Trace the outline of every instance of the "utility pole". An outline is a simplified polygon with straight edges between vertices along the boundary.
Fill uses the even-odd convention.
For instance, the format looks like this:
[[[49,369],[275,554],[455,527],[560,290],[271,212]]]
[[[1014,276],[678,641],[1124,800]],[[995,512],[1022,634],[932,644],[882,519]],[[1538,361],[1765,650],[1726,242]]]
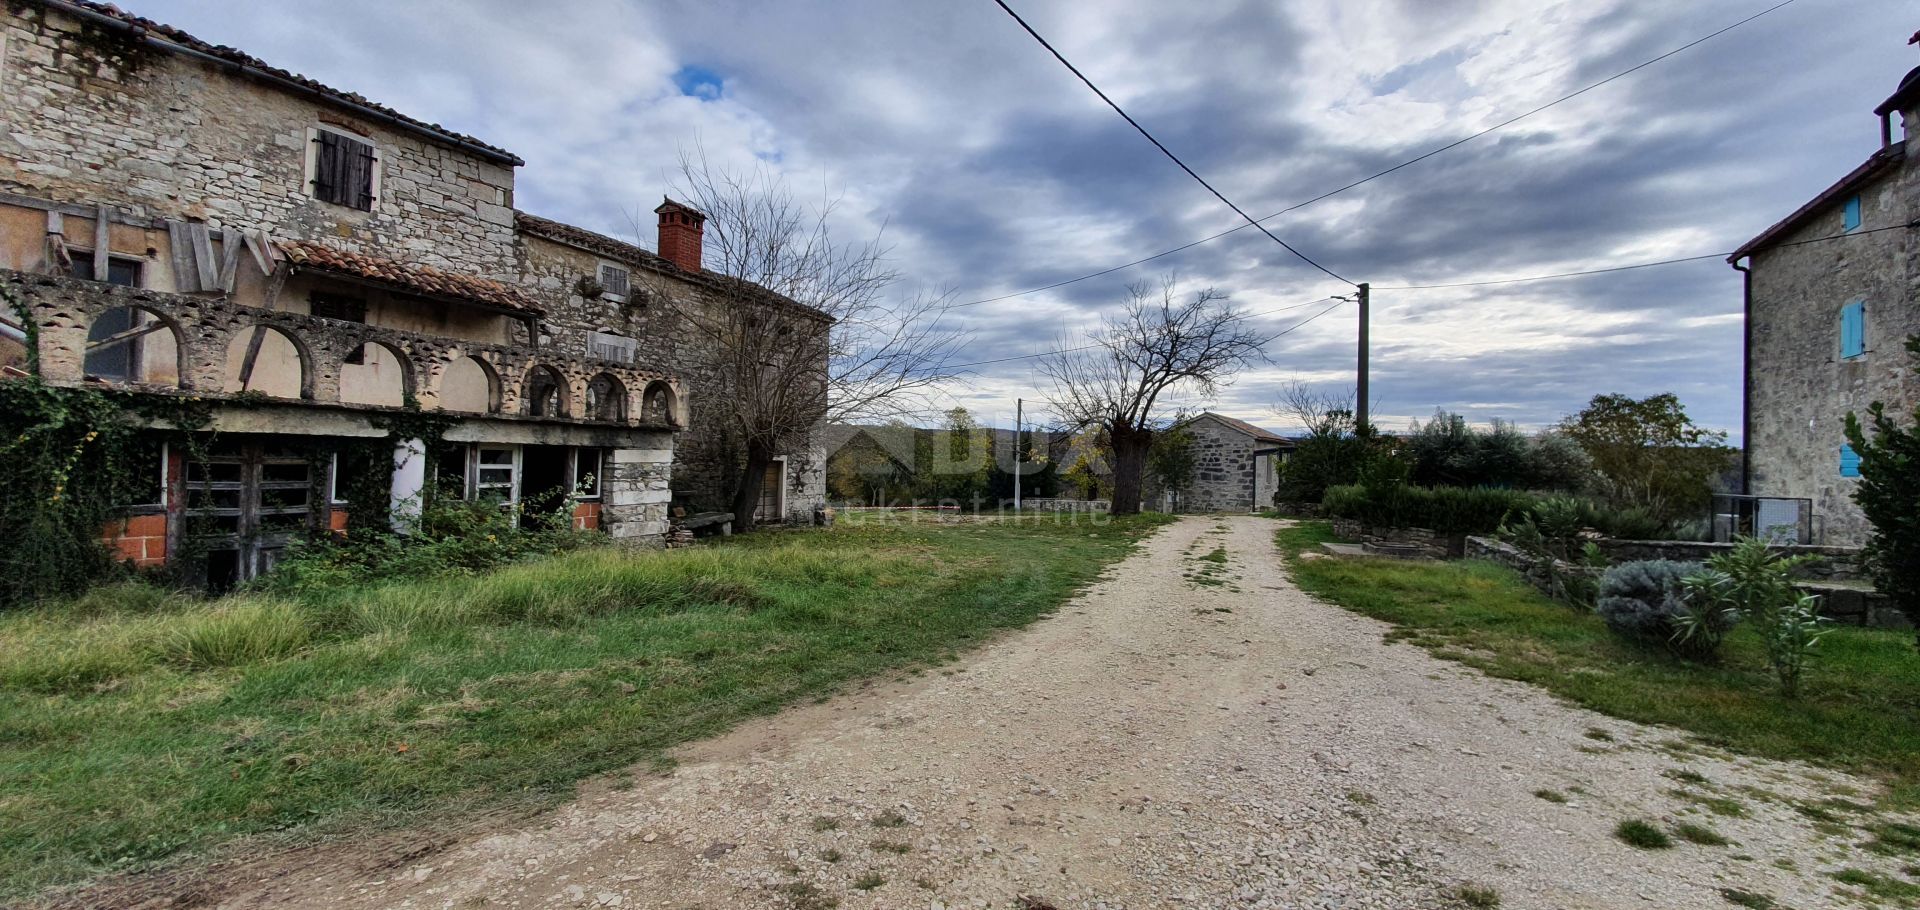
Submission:
[[[1357,430],[1368,425],[1369,417],[1369,382],[1370,284],[1364,282],[1357,285],[1357,299],[1359,312],[1357,390],[1355,419]]]
[[[1015,455],[1014,474],[1014,512],[1019,513],[1021,509],[1022,471],[1023,463],[1022,427],[1023,419],[1023,399],[1016,398],[1016,423],[1014,441]]]

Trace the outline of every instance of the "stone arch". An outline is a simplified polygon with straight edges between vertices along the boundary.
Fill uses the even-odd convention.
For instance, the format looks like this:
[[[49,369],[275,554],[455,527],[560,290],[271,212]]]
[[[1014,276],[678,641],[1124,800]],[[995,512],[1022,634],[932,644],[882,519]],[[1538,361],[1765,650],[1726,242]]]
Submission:
[[[647,384],[642,395],[642,420],[647,423],[674,426],[683,426],[684,418],[680,411],[679,393],[668,380],[657,379]]]
[[[159,311],[140,305],[124,305],[102,309],[89,323],[83,360],[85,375],[111,381],[182,388],[187,362],[184,334],[175,320]]]
[[[627,389],[621,381],[610,373],[602,372],[592,377],[585,385],[585,407],[583,416],[590,420],[616,422],[626,421],[627,415]]]
[[[460,356],[448,363],[440,378],[438,400],[440,409],[473,413],[498,413],[502,406],[502,385],[498,373],[491,364],[475,356]]]
[[[312,398],[314,381],[312,354],[302,340],[284,329],[256,322],[233,333],[227,347],[223,376],[222,392],[254,392],[280,398]]]
[[[340,399],[341,403],[398,407],[403,406],[416,390],[412,361],[406,352],[390,343],[371,339],[367,339],[345,357],[341,365],[339,377]]]
[[[571,404],[571,388],[562,373],[556,368],[546,365],[534,365],[526,372],[521,387],[521,410],[526,416],[545,417],[567,417]]]

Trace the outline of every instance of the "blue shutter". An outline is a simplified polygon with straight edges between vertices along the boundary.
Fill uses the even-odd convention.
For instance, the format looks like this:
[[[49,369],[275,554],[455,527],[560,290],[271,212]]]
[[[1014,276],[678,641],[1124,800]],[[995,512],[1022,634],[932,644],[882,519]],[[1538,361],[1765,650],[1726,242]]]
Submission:
[[[1861,476],[1860,466],[1861,459],[1857,452],[1848,445],[1842,444],[1840,451],[1840,476],[1850,478],[1856,478]]]
[[[1854,300],[1843,306],[1841,324],[1841,357],[1846,360],[1862,356],[1865,352],[1865,316],[1863,300]]]
[[[1857,195],[1850,198],[1845,202],[1843,212],[1843,231],[1851,231],[1860,227],[1862,222],[1862,207],[1861,198]]]

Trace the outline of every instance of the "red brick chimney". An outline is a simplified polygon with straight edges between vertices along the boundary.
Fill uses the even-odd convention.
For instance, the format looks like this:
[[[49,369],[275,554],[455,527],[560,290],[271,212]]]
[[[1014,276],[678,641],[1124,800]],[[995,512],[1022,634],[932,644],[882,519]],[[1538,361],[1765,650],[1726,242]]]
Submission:
[[[654,210],[659,215],[658,232],[658,254],[686,271],[696,273],[702,271],[702,240],[705,215],[689,207],[665,197],[663,203]]]

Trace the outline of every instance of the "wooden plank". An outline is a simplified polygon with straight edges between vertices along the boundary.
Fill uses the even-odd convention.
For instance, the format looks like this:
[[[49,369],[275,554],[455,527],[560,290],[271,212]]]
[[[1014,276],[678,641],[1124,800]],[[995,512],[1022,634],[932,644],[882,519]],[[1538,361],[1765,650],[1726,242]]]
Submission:
[[[219,290],[218,281],[219,274],[218,265],[215,259],[207,226],[202,222],[191,222],[189,227],[194,258],[198,268],[197,279],[197,289],[201,291]]]
[[[96,341],[87,341],[87,347],[88,353],[133,340],[151,333],[168,328],[167,324],[156,320],[149,324],[124,331]]]
[[[228,228],[222,231],[223,260],[219,274],[220,290],[230,293],[234,290],[240,253],[244,242],[240,230]]]
[[[192,253],[190,232],[186,223],[170,220],[167,223],[169,235],[169,244],[171,260],[174,273],[175,291],[181,293],[190,293],[198,288],[198,274]]]
[[[265,326],[256,325],[248,345],[239,376],[243,391],[249,390],[251,376],[268,330]]]
[[[109,210],[105,204],[100,204],[97,210],[95,221],[93,263],[93,273],[95,281],[108,281],[110,272],[110,249]]]
[[[46,220],[46,232],[49,234],[63,234],[64,230],[64,221],[62,211],[51,209],[47,211]]]
[[[257,265],[263,275],[271,275],[274,269],[274,257],[269,240],[264,230],[257,229],[246,233],[245,242]]]

